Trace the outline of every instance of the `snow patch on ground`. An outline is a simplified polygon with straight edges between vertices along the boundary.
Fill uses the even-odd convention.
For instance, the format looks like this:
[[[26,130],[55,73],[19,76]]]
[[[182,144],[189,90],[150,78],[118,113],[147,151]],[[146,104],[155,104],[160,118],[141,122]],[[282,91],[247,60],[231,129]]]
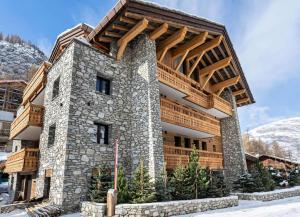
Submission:
[[[300,217],[300,197],[294,197],[285,199],[272,201],[268,202],[254,201],[247,201],[239,200],[239,206],[234,207],[230,208],[216,210],[204,212],[185,215],[177,216],[178,217],[236,217],[270,217]]]

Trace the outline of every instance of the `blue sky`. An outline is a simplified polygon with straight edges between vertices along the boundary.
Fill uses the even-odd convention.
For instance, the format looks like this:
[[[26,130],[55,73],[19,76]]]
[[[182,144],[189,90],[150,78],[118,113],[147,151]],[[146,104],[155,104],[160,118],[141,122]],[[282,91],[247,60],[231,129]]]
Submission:
[[[154,2],[216,21],[225,25],[228,31],[242,66],[251,89],[256,100],[256,104],[240,108],[239,113],[242,131],[279,119],[290,117],[300,116],[300,60],[300,46],[299,42],[300,28],[300,1],[295,0],[195,0],[152,0]],[[17,34],[39,46],[45,53],[49,54],[58,34],[80,22],[85,22],[95,26],[116,2],[116,0],[42,0],[0,0],[0,31],[10,34]]]

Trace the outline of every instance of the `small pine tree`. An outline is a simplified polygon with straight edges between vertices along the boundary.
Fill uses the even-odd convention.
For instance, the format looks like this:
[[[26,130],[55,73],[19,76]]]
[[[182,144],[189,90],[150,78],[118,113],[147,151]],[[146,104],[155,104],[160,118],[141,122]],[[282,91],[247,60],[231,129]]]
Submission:
[[[118,171],[117,180],[117,193],[118,203],[126,203],[130,201],[129,189],[127,180],[124,173],[124,169],[121,165]]]
[[[134,177],[130,185],[130,190],[133,204],[134,203],[147,203],[152,202],[155,200],[156,196],[155,191],[155,187],[154,183],[150,180],[150,177],[147,170],[144,166],[144,163],[142,159],[136,170],[134,174]]]
[[[263,191],[270,191],[274,190],[275,186],[275,182],[272,178],[271,174],[267,171],[269,170],[263,166],[260,162],[256,164],[256,172],[257,170],[256,180],[259,184],[260,181],[262,184]]]
[[[96,173],[94,174],[93,175],[91,179],[91,184],[88,191],[88,195],[89,199],[93,202],[104,203],[106,202],[107,194],[108,190],[112,187],[111,182],[112,184],[112,177],[110,171],[107,166],[103,166],[95,169]]]
[[[168,201],[172,200],[172,195],[173,189],[170,183],[166,168],[166,163],[164,163],[163,172],[162,170],[161,176],[157,179],[156,184],[156,195],[157,201]]]
[[[244,173],[246,174],[241,175],[238,180],[236,180],[233,184],[233,190],[238,191],[245,193],[250,193],[260,191],[257,188],[257,183],[256,185],[255,178],[249,173]]]
[[[298,169],[293,169],[290,171],[289,178],[289,185],[292,186],[300,185],[300,173]]]
[[[210,180],[209,186],[207,192],[207,196],[210,197],[225,197],[229,195],[230,191],[226,184],[224,180],[224,176],[222,173],[218,172],[214,173],[212,171],[208,171]]]
[[[189,157],[189,162],[187,168],[188,182],[189,186],[188,188],[190,196],[188,197],[195,199],[202,198],[206,197],[206,192],[209,184],[209,180],[207,176],[206,171],[200,168],[199,161],[199,155],[195,146],[193,146],[193,149]]]
[[[181,164],[180,164],[176,166],[173,172],[170,182],[173,190],[171,194],[172,194],[172,197],[176,200],[184,200],[189,199],[190,195],[188,191],[187,193],[188,183],[187,169]]]

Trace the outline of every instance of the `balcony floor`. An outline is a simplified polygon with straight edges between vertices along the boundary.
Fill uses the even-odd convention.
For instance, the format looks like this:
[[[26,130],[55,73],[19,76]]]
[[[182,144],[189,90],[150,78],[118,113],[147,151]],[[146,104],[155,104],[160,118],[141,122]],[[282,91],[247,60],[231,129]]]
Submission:
[[[164,94],[165,95],[170,98],[172,98],[183,104],[191,107],[197,110],[202,111],[211,115],[218,118],[224,118],[229,117],[229,115],[214,108],[210,109],[207,109],[200,106],[189,101],[184,99],[187,95],[171,87],[160,82],[159,83],[160,93]]]
[[[34,141],[39,140],[41,132],[42,132],[42,128],[41,127],[33,126],[29,126],[26,128],[13,139],[17,140],[21,140],[19,139],[26,140],[32,140]]]
[[[180,126],[172,124],[166,122],[162,122],[162,127],[163,131],[168,131],[174,133],[178,133],[182,135],[189,136],[187,137],[200,138],[204,138],[213,137],[215,136],[204,132],[203,132]]]

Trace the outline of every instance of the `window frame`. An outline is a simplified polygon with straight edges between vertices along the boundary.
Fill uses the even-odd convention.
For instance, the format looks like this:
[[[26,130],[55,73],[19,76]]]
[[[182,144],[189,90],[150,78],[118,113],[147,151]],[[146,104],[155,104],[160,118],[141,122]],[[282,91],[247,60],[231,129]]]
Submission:
[[[99,93],[107,95],[111,95],[111,79],[106,78],[100,75],[97,75],[96,80],[96,92]],[[103,83],[101,82],[106,82],[106,86],[107,85],[103,93],[102,91],[103,87]],[[98,86],[98,82],[99,80],[99,84]]]
[[[59,95],[60,91],[60,76],[58,77],[54,80],[52,91],[52,100],[56,99]],[[56,84],[58,85],[56,89]]]
[[[55,145],[56,135],[56,123],[53,123],[55,124],[51,124],[49,127],[48,132],[48,138],[47,147],[50,148],[54,146]],[[54,127],[54,135],[52,139],[53,140],[49,140],[51,139],[50,136],[51,136],[50,131],[53,130]],[[50,142],[48,141],[52,141],[52,143],[48,143]]]
[[[109,134],[110,128],[108,124],[100,123],[95,123],[97,129],[96,130],[96,143],[102,145],[109,145]],[[104,127],[104,138],[101,138],[101,131],[101,127]],[[101,139],[103,139],[104,140],[102,144],[101,142]]]

